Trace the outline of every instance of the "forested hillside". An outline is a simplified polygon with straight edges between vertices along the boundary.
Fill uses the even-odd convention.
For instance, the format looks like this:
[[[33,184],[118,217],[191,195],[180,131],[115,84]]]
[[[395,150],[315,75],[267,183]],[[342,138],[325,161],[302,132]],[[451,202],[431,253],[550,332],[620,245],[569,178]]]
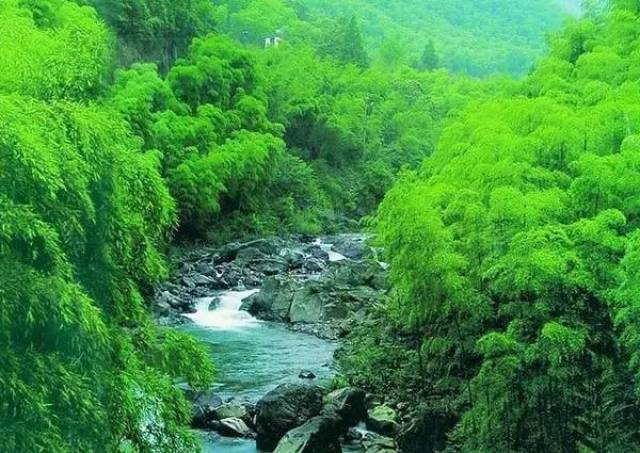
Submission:
[[[529,70],[533,61],[541,55],[545,48],[545,32],[560,26],[564,18],[555,0],[528,1],[522,0],[506,2],[499,0],[484,0],[472,2],[464,0],[408,0],[397,2],[378,0],[268,0],[225,0],[216,9],[216,16],[221,30],[232,33],[238,40],[260,45],[265,37],[278,34],[284,39],[297,43],[303,41],[310,42],[322,50],[333,45],[326,42],[339,33],[335,18],[356,18],[361,25],[366,48],[373,62],[386,68],[417,64],[430,44],[434,43],[438,58],[438,64],[453,71],[476,75],[485,75],[498,72],[522,74]]]
[[[372,275],[358,279],[339,269],[326,280],[307,279],[318,285],[337,284],[330,305],[343,294],[371,303],[355,318],[341,320],[352,326],[339,354],[339,373],[333,384],[355,386],[382,397],[412,417],[396,434],[402,451],[611,452],[638,450],[638,252],[640,111],[638,54],[640,14],[636,1],[586,2],[585,20],[570,19],[558,1],[270,0],[0,0],[0,452],[193,452],[201,446],[190,426],[194,415],[186,398],[215,383],[215,353],[185,334],[157,323],[155,297],[172,272],[165,256],[177,246],[212,245],[294,233],[299,238],[369,229],[379,247],[371,263],[389,269],[389,290]],[[238,243],[212,257],[204,283],[213,284],[219,270],[241,273],[256,262],[263,279],[310,263],[333,272],[331,256],[316,243],[313,258],[287,249],[269,253]],[[202,262],[183,263],[181,284],[198,297],[201,287],[189,275]],[[248,289],[236,274],[236,288]]]
[[[344,360],[353,382],[363,382],[381,392],[403,389],[412,399],[418,394],[425,420],[440,420],[439,426],[423,425],[436,445],[458,451],[638,451],[638,413],[638,237],[639,131],[637,53],[640,24],[636,2],[619,1],[610,13],[571,25],[554,39],[552,50],[514,95],[472,105],[446,127],[435,152],[417,172],[407,172],[387,195],[377,216],[377,231],[391,264],[394,295],[379,322],[396,326],[372,338],[370,329],[353,339]],[[394,370],[393,376],[378,373],[379,369]]]

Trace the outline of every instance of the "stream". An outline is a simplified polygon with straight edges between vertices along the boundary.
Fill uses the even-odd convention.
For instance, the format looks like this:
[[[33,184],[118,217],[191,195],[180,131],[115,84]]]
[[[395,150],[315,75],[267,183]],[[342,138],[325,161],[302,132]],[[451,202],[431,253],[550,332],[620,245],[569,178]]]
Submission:
[[[260,321],[240,309],[241,301],[260,290],[222,291],[219,295],[220,301],[217,307],[210,311],[209,306],[214,297],[200,299],[196,307],[197,312],[187,315],[193,322],[179,328],[191,334],[207,346],[217,369],[215,392],[224,399],[246,400],[256,402],[267,393],[282,383],[295,382],[311,382],[299,378],[300,371],[310,371],[317,376],[312,382],[317,385],[329,381],[333,374],[333,354],[338,344],[308,334],[295,332],[278,323]],[[202,432],[205,453],[256,453],[255,440],[226,438],[210,432]],[[331,262],[345,259],[341,254],[331,251],[331,244],[317,243],[329,252]]]

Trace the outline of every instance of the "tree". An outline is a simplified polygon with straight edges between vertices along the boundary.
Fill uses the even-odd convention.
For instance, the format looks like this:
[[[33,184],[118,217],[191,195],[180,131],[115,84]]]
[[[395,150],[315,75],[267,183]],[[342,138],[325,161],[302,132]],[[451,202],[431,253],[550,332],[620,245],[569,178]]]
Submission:
[[[439,59],[433,41],[429,40],[425,47],[421,56],[416,65],[416,69],[423,71],[431,71],[439,67]]]

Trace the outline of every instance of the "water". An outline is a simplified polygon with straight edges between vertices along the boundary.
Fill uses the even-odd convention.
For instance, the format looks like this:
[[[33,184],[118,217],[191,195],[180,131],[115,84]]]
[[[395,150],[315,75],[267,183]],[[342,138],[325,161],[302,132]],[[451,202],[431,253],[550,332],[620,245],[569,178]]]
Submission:
[[[320,239],[318,239],[313,243],[319,246],[322,250],[328,254],[330,262],[336,262],[348,259],[343,255],[333,250],[333,244],[324,242]]]
[[[224,399],[228,398],[245,399],[256,401],[279,384],[290,382],[308,382],[298,378],[300,371],[307,370],[311,371],[318,377],[313,383],[320,384],[329,380],[333,374],[331,366],[335,344],[309,335],[293,332],[278,324],[258,321],[247,313],[239,311],[242,300],[256,291],[228,291],[221,294],[219,307],[212,311],[207,310],[213,298],[202,299],[197,306],[198,311],[190,316],[194,323],[181,328],[193,335],[210,348],[212,358],[218,369],[216,391]],[[211,433],[202,433],[204,439],[205,453],[256,453],[255,441],[223,438]]]

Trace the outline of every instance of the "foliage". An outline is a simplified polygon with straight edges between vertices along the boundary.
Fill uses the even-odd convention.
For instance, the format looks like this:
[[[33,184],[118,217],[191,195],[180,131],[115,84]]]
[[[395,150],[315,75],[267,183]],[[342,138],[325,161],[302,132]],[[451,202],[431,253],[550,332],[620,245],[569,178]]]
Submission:
[[[421,338],[421,346],[414,351],[421,364],[396,367],[394,373],[407,373],[407,366],[421,377],[422,399],[435,408],[454,408],[459,420],[447,439],[450,451],[638,451],[640,443],[638,420],[637,260],[639,115],[636,61],[640,23],[636,2],[616,2],[609,14],[572,24],[553,38],[553,49],[513,95],[473,104],[446,126],[436,150],[419,171],[406,173],[387,194],[377,215],[378,236],[390,262],[394,293],[382,321]],[[360,361],[365,368],[378,362],[375,352],[358,350],[343,362]],[[369,383],[376,390],[380,384],[372,378]]]
[[[128,445],[137,451],[192,451],[198,444],[186,427],[191,413],[180,392],[172,385],[181,374],[197,387],[208,385],[213,373],[206,355],[187,338],[164,334],[151,324],[141,290],[167,275],[161,251],[175,225],[175,205],[160,177],[157,155],[141,153],[138,141],[130,136],[128,125],[113,111],[94,105],[90,98],[101,82],[108,42],[106,32],[90,9],[63,2],[39,2],[40,10],[6,1],[0,8],[4,30],[19,31],[24,39],[3,40],[3,53],[11,57],[0,59],[0,217],[0,383],[0,451],[116,451]],[[175,354],[182,348],[190,354]]]
[[[564,18],[556,0],[531,1],[523,0],[508,1],[500,0],[405,0],[399,1],[377,0],[221,0],[216,7],[216,15],[220,30],[247,44],[262,45],[264,39],[277,33],[286,41],[296,45],[303,43],[321,48],[324,54],[334,54],[344,61],[344,47],[340,42],[354,15],[359,20],[366,51],[375,62],[389,63],[388,57],[393,56],[395,66],[412,63],[419,59],[429,42],[433,41],[441,56],[441,65],[453,71],[482,76],[497,72],[523,74],[529,70],[533,61],[543,54],[545,47],[545,34],[560,27]],[[326,35],[334,36],[335,40],[328,40]],[[575,4],[569,8],[575,12]]]

